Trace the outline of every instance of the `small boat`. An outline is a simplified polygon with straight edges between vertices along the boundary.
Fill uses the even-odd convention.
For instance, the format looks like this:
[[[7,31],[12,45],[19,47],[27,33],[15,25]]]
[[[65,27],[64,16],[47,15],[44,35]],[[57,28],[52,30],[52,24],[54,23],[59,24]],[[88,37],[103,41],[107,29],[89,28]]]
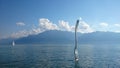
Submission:
[[[13,40],[12,45],[15,46],[15,42]]]

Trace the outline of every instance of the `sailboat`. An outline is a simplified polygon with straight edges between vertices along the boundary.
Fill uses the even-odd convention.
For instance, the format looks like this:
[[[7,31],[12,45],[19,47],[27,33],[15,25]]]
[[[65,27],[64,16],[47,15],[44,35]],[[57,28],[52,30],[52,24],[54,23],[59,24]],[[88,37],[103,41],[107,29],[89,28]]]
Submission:
[[[12,45],[15,46],[15,42],[13,40]]]

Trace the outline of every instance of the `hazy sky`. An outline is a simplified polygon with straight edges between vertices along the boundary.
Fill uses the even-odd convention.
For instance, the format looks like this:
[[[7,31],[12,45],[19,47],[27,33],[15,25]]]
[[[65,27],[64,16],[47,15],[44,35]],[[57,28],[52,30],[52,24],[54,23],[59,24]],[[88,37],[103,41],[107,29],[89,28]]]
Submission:
[[[30,34],[36,34],[46,30],[53,30],[55,29],[60,30],[73,31],[75,23],[78,18],[82,18],[83,22],[80,24],[79,31],[80,32],[84,33],[98,31],[105,31],[120,32],[120,0],[0,0],[0,38],[11,36],[13,37],[18,36],[26,36]]]

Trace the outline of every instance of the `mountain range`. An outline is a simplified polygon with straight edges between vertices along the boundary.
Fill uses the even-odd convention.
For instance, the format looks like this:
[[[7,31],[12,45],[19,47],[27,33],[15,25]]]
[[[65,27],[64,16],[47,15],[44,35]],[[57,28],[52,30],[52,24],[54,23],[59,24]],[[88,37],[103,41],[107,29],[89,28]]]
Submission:
[[[16,44],[40,44],[49,43],[47,44],[52,43],[56,43],[57,45],[57,43],[61,44],[68,43],[74,43],[74,32],[63,31],[55,30],[48,30],[50,31],[46,31],[42,33],[40,33],[36,35],[29,35],[29,36],[16,39],[11,38],[3,39],[0,40],[0,44],[11,44],[13,40],[14,40]],[[78,43],[119,43],[120,39],[120,33],[109,32],[105,32],[95,31],[97,32],[87,33],[77,33],[78,41]]]

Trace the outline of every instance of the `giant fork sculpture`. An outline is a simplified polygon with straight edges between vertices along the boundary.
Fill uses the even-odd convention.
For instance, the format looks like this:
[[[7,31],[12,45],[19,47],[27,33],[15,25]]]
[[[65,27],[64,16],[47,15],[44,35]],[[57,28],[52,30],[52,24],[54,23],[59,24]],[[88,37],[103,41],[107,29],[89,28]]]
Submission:
[[[74,53],[75,61],[78,61],[79,59],[77,47],[78,47],[77,44],[78,40],[77,39],[77,29],[79,24],[79,20],[77,20],[75,28],[75,44]]]

